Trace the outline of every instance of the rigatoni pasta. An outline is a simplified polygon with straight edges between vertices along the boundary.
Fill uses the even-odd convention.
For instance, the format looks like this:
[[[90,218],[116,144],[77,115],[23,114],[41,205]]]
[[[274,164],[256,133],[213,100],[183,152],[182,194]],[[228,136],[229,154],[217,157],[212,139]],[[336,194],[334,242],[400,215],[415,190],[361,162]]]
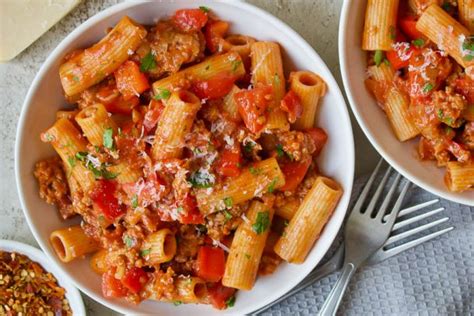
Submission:
[[[472,0],[458,0],[458,4],[459,16],[461,22],[473,35],[474,31],[474,1]]]
[[[462,192],[474,188],[474,163],[470,163],[464,164],[457,162],[453,161],[447,163],[445,178],[446,184],[451,191],[458,192]]]
[[[342,190],[339,185],[334,180],[323,177],[318,177],[299,208],[296,213],[290,221],[283,234],[278,241],[274,249],[277,254],[285,260],[292,263],[302,263],[311,249],[313,244],[317,240],[328,220],[335,208],[342,194]]]
[[[51,235],[51,243],[61,260],[68,262],[91,252],[90,269],[101,275],[102,291],[105,298],[123,298],[136,304],[145,299],[175,303],[212,304],[217,310],[233,307],[237,289],[250,290],[261,275],[272,274],[283,260],[273,250],[284,224],[295,219],[302,201],[308,205],[316,201],[306,201],[305,196],[323,169],[315,162],[328,137],[324,130],[313,125],[326,90],[323,78],[312,72],[293,70],[288,86],[285,78],[281,48],[277,42],[260,41],[246,35],[229,33],[229,23],[209,14],[209,8],[181,9],[169,19],[158,21],[152,26],[142,26],[125,16],[99,43],[72,54],[60,66],[60,75],[67,100],[76,104],[71,110],[56,112],[56,121],[40,138],[51,144],[59,156],[42,160],[36,164],[34,174],[38,180],[41,198],[58,207],[62,218],[80,217],[81,225],[55,230]]]
[[[365,15],[365,21],[362,40],[362,49],[371,51],[380,50],[390,50],[392,45],[394,42],[396,34],[396,23],[399,0],[368,0]]]

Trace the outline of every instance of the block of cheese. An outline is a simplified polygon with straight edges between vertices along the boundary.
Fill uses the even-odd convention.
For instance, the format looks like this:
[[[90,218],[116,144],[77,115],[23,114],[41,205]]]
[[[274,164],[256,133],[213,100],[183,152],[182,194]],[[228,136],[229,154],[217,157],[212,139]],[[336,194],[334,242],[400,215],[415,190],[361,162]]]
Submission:
[[[12,59],[31,44],[75,7],[82,0],[0,0],[0,62],[5,62]]]

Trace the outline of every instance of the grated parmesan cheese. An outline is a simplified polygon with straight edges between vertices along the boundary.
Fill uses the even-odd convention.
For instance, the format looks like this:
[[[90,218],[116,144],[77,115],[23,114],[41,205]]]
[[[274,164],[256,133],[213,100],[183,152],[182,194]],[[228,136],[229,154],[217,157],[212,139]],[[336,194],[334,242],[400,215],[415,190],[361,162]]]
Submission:
[[[230,252],[230,249],[222,243],[220,241],[212,239],[212,242],[214,246],[217,246],[221,248],[228,253]]]

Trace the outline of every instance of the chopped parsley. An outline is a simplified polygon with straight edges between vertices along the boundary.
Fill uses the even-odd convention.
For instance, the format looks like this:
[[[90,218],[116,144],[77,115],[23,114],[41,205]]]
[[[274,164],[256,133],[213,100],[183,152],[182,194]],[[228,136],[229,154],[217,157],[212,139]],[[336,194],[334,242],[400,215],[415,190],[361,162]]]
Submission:
[[[421,38],[415,40],[414,41],[413,39],[412,44],[417,47],[421,47],[425,44],[425,40]]]
[[[452,10],[451,9],[451,4],[449,2],[445,1],[441,6],[443,10],[448,11]]]
[[[396,38],[396,28],[394,26],[390,26],[389,30],[390,38],[390,39],[395,40]]]
[[[137,208],[138,206],[138,196],[136,194],[132,197],[131,201],[131,205],[133,209]]]
[[[118,173],[114,173],[103,168],[103,169],[100,170],[100,176],[107,180],[114,179],[119,175]]]
[[[289,223],[289,221],[288,220],[284,220],[283,224],[285,228],[286,227],[287,227]]]
[[[445,115],[443,111],[444,110],[438,109],[437,114],[438,119],[442,122],[448,125],[453,125],[454,121],[454,119],[452,117],[446,116]]]
[[[140,252],[140,256],[143,257],[145,257],[150,254],[151,250],[152,249],[142,249]]]
[[[278,157],[283,157],[285,152],[284,153],[283,146],[281,144],[277,144],[276,147],[276,152]]]
[[[159,89],[159,93],[154,96],[154,99],[157,100],[167,100],[171,96],[171,92],[167,89]]]
[[[223,198],[225,199],[223,200],[226,207],[228,208],[232,208],[233,204],[233,199],[230,197],[225,197],[227,198]]]
[[[385,58],[383,61],[385,65],[386,64],[387,66],[391,66],[391,64],[389,60]]]
[[[257,175],[261,173],[261,169],[259,168],[249,167],[249,172],[253,175]]]
[[[274,178],[268,187],[268,191],[269,193],[273,193],[275,189],[275,186],[278,180],[278,177]]]
[[[178,211],[176,212],[182,213],[184,210],[185,209],[181,206],[179,206],[176,210]]]
[[[143,72],[147,72],[155,68],[156,67],[156,63],[155,58],[151,52],[151,51],[141,59],[140,67],[140,71]]]
[[[180,300],[176,301],[173,302],[174,306],[178,306],[182,304],[182,301],[178,301]]]
[[[431,91],[434,87],[435,86],[431,83],[428,83],[424,86],[423,91],[425,93],[427,93]]]
[[[384,58],[384,55],[382,50],[377,50],[374,55],[374,61],[376,65],[376,66],[380,66],[380,65],[382,62]]]
[[[207,7],[205,6],[200,6],[199,9],[200,9],[204,12],[207,13],[211,10]]]
[[[126,235],[124,235],[123,240],[124,244],[129,248],[132,248],[134,244],[134,240],[130,237]]]
[[[249,254],[245,253],[245,257],[248,259],[252,258],[251,257]]]
[[[111,128],[106,128],[103,134],[103,146],[109,149],[113,149],[114,147],[113,133],[113,129]]]
[[[230,308],[234,306],[235,302],[236,299],[234,295],[230,297],[225,303],[228,309],[229,308]]]
[[[207,173],[203,173],[199,171],[194,171],[196,172],[192,173],[188,181],[194,188],[208,188],[213,186],[214,184],[214,176],[208,172]]]
[[[242,61],[240,60],[235,60],[233,61],[232,62],[232,72],[235,73],[238,69],[238,68],[242,63]]]
[[[72,77],[75,82],[79,82],[80,80],[78,76],[74,76]]]
[[[205,68],[205,69],[207,72],[210,68],[210,64],[208,64]]]
[[[263,211],[265,212],[258,212],[256,222],[252,225],[252,229],[258,234],[262,234],[263,233],[269,228],[270,224],[270,216],[268,211]]]
[[[276,86],[280,85],[281,82],[280,77],[277,73],[275,73],[273,79],[274,83]]]
[[[474,37],[469,37],[465,39],[462,44],[463,55],[463,59],[467,61],[472,61],[474,58]]]
[[[254,148],[255,144],[252,142],[247,142],[244,146],[244,151],[248,153],[251,153],[253,148]]]
[[[226,219],[226,222],[231,219],[232,219],[233,216],[232,215],[229,211],[226,210],[224,211],[223,212]]]
[[[71,168],[75,168],[74,167],[76,163],[76,161],[74,157],[68,157],[68,162]]]
[[[83,162],[85,161],[88,153],[86,152],[77,152],[75,155],[76,159]]]

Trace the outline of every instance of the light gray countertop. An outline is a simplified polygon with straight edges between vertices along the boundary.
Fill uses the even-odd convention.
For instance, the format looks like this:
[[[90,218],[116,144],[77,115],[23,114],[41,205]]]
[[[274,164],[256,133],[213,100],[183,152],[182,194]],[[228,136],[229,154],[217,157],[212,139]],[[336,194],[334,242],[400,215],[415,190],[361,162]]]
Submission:
[[[60,42],[69,33],[87,19],[102,10],[120,1],[114,0],[85,0],[67,16],[12,61],[5,64],[0,64],[0,103],[2,107],[3,113],[0,117],[0,137],[2,141],[0,148],[0,211],[0,239],[10,239],[38,246],[25,221],[20,205],[16,190],[14,174],[14,147],[16,128],[23,101],[33,78],[48,55]],[[250,0],[249,2],[268,11],[285,22],[303,36],[314,48],[326,62],[342,89],[343,88],[339,69],[337,39],[340,11],[343,0]],[[356,177],[371,170],[378,156],[352,117],[352,123],[356,147]],[[117,315],[115,313],[88,298],[84,295],[89,315]]]

